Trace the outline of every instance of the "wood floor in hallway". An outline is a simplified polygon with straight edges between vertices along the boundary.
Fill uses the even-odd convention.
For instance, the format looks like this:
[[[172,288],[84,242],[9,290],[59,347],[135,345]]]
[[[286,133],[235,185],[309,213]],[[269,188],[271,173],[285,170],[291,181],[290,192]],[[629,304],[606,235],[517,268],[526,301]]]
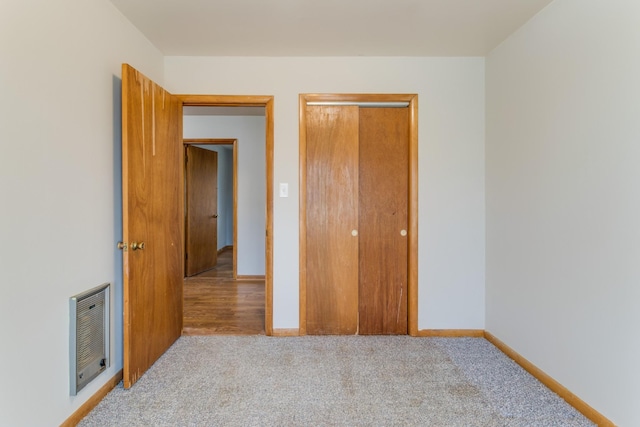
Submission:
[[[233,250],[226,250],[218,255],[218,265],[213,269],[184,280],[184,314],[183,335],[250,335],[265,334],[265,280],[233,280]]]

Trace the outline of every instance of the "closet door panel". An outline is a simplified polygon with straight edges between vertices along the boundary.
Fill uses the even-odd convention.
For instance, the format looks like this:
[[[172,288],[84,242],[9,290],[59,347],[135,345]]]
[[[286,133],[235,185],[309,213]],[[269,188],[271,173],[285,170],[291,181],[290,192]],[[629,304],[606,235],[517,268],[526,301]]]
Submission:
[[[359,315],[359,334],[407,334],[408,219],[409,121],[408,108],[361,108],[359,112]]]
[[[307,299],[306,312],[307,334],[356,334],[358,326],[358,125],[359,118],[358,107],[342,106],[308,106],[306,113],[306,186],[306,287]]]

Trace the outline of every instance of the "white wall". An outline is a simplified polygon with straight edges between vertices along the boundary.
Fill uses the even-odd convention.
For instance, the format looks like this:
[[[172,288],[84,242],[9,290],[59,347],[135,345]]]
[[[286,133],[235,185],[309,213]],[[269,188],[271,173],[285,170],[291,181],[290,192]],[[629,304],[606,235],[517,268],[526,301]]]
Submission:
[[[163,75],[162,55],[105,0],[65,0],[3,0],[0,4],[0,197],[1,212],[0,231],[0,323],[2,342],[0,346],[0,426],[57,426],[122,367],[122,300],[121,255],[114,247],[121,234],[120,205],[120,72],[122,62],[129,62],[161,83]],[[69,396],[69,297],[105,282],[113,283],[113,291],[111,367],[73,398]]]
[[[419,328],[484,328],[484,58],[313,58],[165,57],[165,87],[173,93],[274,95],[275,124],[274,183],[289,182],[289,198],[280,198],[274,188],[274,328],[298,328],[299,243],[298,222],[298,93],[418,93],[419,99]]]
[[[556,0],[487,57],[487,329],[620,426],[640,426],[640,341],[637,337],[640,317],[640,99],[640,2],[632,0]]]
[[[263,116],[195,116],[184,116],[183,129],[184,138],[230,138],[237,139],[238,183],[237,218],[238,224],[237,275],[265,275],[265,241],[266,187],[265,183],[266,169],[266,142],[265,120]]]
[[[217,152],[218,153],[217,186],[217,250],[221,249],[226,246],[233,246],[233,151],[232,146],[220,145],[196,145],[197,147]]]

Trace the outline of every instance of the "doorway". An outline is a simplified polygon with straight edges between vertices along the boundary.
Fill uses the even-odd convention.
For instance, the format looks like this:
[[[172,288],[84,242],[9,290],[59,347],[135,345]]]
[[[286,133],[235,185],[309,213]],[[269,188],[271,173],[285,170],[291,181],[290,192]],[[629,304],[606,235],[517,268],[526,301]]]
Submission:
[[[192,147],[211,151],[216,153],[216,178],[209,178],[216,190],[215,208],[211,207],[215,204],[206,200],[189,203],[190,194],[189,183],[189,168],[199,167],[190,162],[185,154],[185,175],[187,182],[185,188],[185,233],[186,237],[185,265],[189,266],[189,241],[190,227],[189,220],[192,215],[191,208],[202,209],[202,205],[210,207],[211,212],[205,211],[199,216],[216,223],[215,236],[209,235],[210,240],[215,241],[215,245],[207,241],[207,256],[216,260],[211,267],[215,267],[217,263],[217,256],[226,251],[232,253],[231,274],[233,279],[237,279],[237,251],[233,249],[237,248],[237,175],[238,171],[237,150],[237,139],[211,138],[185,138],[183,142],[187,153]],[[199,189],[195,188],[195,199],[199,196]],[[212,268],[205,268],[195,274],[201,273]],[[189,270],[187,266],[185,275],[190,277]]]
[[[208,271],[186,279],[184,286],[184,316],[183,335],[208,334],[268,334],[270,325],[267,314],[270,303],[270,262],[269,258],[270,224],[270,203],[271,195],[265,183],[265,175],[270,182],[271,169],[269,124],[270,106],[248,104],[233,104],[233,97],[223,97],[224,104],[203,103],[202,96],[197,96],[197,103],[184,102],[184,147],[210,148],[218,152],[220,197],[217,213],[219,243],[216,248],[220,258],[217,266]],[[224,191],[225,173],[227,182],[232,190]],[[187,220],[189,215],[187,203]]]
[[[215,251],[217,262],[213,268],[185,278],[183,293],[183,335],[257,335],[265,333],[264,313],[265,289],[264,276],[247,279],[245,275],[238,278],[237,270],[238,212],[238,139],[201,139],[184,139],[185,150],[198,149],[217,154],[217,216],[217,244],[209,251]],[[186,222],[187,250],[185,265],[189,264],[189,220],[192,216],[191,208],[199,209],[203,205],[211,205],[202,200],[196,203],[189,203],[189,169],[194,167],[191,159],[185,158],[185,167],[187,180],[186,193]],[[201,216],[207,221],[211,221],[210,215],[205,211]],[[202,194],[194,194],[197,199]]]

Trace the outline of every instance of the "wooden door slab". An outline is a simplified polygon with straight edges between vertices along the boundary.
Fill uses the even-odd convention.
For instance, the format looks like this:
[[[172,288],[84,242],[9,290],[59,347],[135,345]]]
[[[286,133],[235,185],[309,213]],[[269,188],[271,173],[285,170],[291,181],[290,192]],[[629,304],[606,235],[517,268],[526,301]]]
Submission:
[[[123,253],[124,337],[124,357],[123,376],[125,389],[131,387],[139,378],[166,350],[181,335],[182,325],[183,245],[182,231],[183,191],[180,185],[182,181],[182,105],[176,98],[133,68],[124,63],[122,73],[123,238],[129,247]]]
[[[186,149],[186,204],[187,208],[186,223],[186,276],[192,276],[215,267],[217,260],[217,177],[218,161],[217,152],[189,145]]]
[[[359,112],[359,238],[359,334],[407,334],[408,215],[409,179],[409,112],[407,108],[361,108]]]
[[[357,333],[358,278],[357,273],[358,261],[358,163],[358,107],[309,106],[306,113],[306,166],[306,299],[306,333],[311,334],[353,334]]]

